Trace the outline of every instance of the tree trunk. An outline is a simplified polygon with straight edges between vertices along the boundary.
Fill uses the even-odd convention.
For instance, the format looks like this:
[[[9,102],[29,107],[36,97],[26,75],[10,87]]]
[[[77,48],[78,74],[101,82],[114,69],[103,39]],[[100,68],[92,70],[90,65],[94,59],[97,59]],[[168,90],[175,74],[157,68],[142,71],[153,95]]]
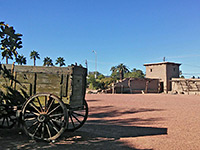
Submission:
[[[123,80],[124,76],[124,75],[123,71],[120,71],[120,80]]]
[[[6,64],[8,64],[8,56],[6,56]]]
[[[36,64],[36,60],[34,56],[34,67]]]

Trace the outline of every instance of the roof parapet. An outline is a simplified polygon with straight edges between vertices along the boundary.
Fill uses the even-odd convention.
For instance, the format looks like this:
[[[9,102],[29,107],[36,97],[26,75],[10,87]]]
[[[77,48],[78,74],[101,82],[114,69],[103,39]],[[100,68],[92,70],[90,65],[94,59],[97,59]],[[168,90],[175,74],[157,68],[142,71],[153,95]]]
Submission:
[[[167,64],[171,64],[180,66],[181,64],[180,63],[168,62],[161,62],[157,63],[152,63],[144,64],[144,66],[148,66],[157,65]]]

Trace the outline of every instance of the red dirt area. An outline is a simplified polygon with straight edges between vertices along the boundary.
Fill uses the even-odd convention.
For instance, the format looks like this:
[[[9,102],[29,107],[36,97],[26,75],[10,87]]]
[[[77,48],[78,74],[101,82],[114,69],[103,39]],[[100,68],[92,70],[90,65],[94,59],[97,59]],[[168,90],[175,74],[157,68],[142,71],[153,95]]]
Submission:
[[[104,138],[109,137],[108,140],[113,139],[112,143],[121,143],[125,148],[140,149],[170,150],[199,150],[200,148],[200,102],[200,97],[193,95],[171,95],[165,94],[123,95],[119,94],[117,95],[87,95],[86,99],[87,99],[89,104],[90,110],[90,116],[88,120],[88,124],[95,124],[101,128],[100,133]]]
[[[16,127],[9,130],[0,130],[0,149],[42,149],[77,150],[91,150],[89,149],[100,150],[104,149],[107,150],[183,150],[200,150],[200,116],[199,118],[200,110],[200,96],[190,95],[151,94],[89,94],[85,96],[89,106],[89,114],[87,122],[81,128],[74,132],[65,132],[58,140],[53,143],[41,142],[30,140],[25,134],[19,134],[20,128]]]

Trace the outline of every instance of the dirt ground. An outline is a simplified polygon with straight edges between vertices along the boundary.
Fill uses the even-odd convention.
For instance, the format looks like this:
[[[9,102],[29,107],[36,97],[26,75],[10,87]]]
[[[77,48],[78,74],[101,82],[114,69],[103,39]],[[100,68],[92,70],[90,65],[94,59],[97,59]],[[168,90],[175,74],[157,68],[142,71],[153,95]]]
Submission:
[[[18,127],[8,130],[0,130],[0,150],[19,149],[33,149],[40,150],[38,149],[63,150],[103,150],[101,149],[110,150],[156,150],[200,150],[200,96],[190,95],[148,94],[129,94],[125,95],[117,94],[114,95],[110,94],[93,94],[85,96],[89,106],[89,118],[82,128],[72,133],[64,133],[55,143],[39,142],[29,139],[25,134],[19,134],[20,130]]]

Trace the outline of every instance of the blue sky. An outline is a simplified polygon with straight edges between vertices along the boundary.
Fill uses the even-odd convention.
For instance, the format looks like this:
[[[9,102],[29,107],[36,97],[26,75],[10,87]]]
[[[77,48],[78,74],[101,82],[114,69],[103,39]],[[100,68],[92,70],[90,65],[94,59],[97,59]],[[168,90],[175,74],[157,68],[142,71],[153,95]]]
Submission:
[[[29,57],[31,51],[35,50],[39,52],[41,59],[37,61],[37,65],[42,65],[44,56],[51,57],[54,63],[57,57],[64,57],[67,64],[72,64],[76,62],[85,66],[85,60],[88,60],[89,71],[95,71],[95,54],[91,52],[95,50],[97,54],[97,70],[105,75],[110,75],[110,67],[123,63],[131,69],[136,68],[145,71],[144,63],[161,62],[165,56],[167,61],[182,63],[181,69],[186,77],[196,76],[200,76],[200,0],[16,0],[0,0],[0,20],[14,27],[18,33],[23,33],[23,48],[19,50],[19,53],[24,54],[27,58],[28,65],[33,65],[33,61]]]

